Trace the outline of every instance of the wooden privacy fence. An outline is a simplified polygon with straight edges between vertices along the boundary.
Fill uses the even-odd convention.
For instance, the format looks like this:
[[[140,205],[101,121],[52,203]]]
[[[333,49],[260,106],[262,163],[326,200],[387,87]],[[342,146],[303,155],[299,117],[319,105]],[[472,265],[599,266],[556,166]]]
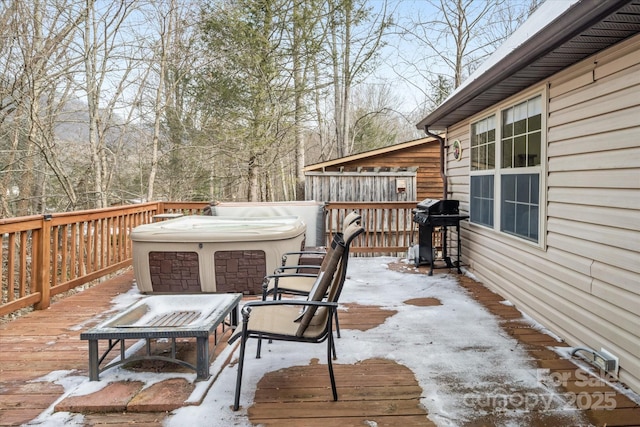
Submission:
[[[416,200],[417,188],[417,167],[401,168],[386,168],[377,167],[373,168],[358,168],[358,171],[313,171],[305,172],[305,193],[310,200],[328,200],[348,202],[357,201],[376,201],[381,200],[401,202]]]
[[[201,214],[210,204],[206,202],[150,202],[141,204],[92,210],[6,219],[0,219],[0,257],[2,264],[0,275],[2,290],[0,305],[0,316],[28,307],[43,309],[49,306],[52,297],[117,271],[130,265],[132,255],[131,230],[136,226],[152,222],[154,216],[163,213]],[[326,242],[330,242],[334,233],[342,229],[342,220],[352,209],[360,213],[366,231],[351,247],[352,254],[369,256],[382,255],[402,255],[417,237],[417,227],[412,221],[412,210],[416,202],[332,202],[326,204],[325,226]]]

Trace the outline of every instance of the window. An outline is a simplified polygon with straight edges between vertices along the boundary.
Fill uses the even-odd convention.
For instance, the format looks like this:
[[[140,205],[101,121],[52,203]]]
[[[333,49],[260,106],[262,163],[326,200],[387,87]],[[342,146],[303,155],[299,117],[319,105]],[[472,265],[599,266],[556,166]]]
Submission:
[[[502,175],[501,203],[501,231],[528,239],[534,241],[538,241],[538,217],[539,195],[539,174],[518,174],[514,175]]]
[[[498,229],[502,232],[538,243],[540,224],[539,218],[542,145],[542,131],[543,97],[539,95],[506,108],[471,124],[470,131],[470,222],[487,227]],[[496,117],[500,117],[500,122],[496,124]]]
[[[470,221],[479,224],[491,227],[493,226],[494,200],[494,175],[480,175],[478,176],[471,176],[471,204]]]
[[[471,170],[483,170],[494,169],[495,165],[495,144],[496,140],[495,119],[495,115],[486,118],[471,125]]]
[[[513,168],[535,166],[540,165],[541,158],[541,96],[539,96],[502,111],[502,168]]]
[[[495,150],[496,140],[495,115],[492,115],[471,125],[471,171],[486,171],[495,169]],[[475,223],[487,226],[492,227],[494,223],[494,175],[479,175],[471,176],[471,201],[470,220]]]

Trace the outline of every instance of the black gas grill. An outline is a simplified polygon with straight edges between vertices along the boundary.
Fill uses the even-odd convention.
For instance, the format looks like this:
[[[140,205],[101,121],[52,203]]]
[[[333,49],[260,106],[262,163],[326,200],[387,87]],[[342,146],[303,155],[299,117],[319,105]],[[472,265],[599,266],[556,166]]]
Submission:
[[[417,204],[417,206],[413,211],[413,221],[419,224],[419,240],[418,249],[414,255],[414,260],[416,267],[425,264],[430,264],[429,276],[433,274],[433,269],[440,268],[456,268],[460,274],[460,260],[461,244],[459,223],[470,216],[459,214],[459,200],[447,200],[425,199]],[[457,239],[457,262],[453,264],[448,253],[447,227],[455,227]]]

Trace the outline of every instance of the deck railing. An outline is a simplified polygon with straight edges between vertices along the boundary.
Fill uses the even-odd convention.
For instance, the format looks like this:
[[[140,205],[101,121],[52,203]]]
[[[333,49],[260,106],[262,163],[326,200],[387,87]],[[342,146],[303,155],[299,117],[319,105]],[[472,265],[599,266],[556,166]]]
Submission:
[[[0,275],[2,290],[0,305],[0,317],[28,307],[43,309],[49,306],[52,297],[120,270],[131,265],[132,245],[129,235],[132,229],[139,225],[152,222],[155,215],[166,213],[201,214],[209,204],[205,202],[151,202],[141,204],[100,209],[5,219],[0,219],[0,257],[2,264]],[[335,232],[341,228],[342,220],[348,212],[355,210],[361,213],[366,232],[352,247],[352,253],[358,255],[394,255],[404,253],[417,236],[417,228],[411,218],[411,211],[416,202],[333,202],[326,205],[326,235],[328,243]]]
[[[406,253],[408,246],[417,240],[417,226],[412,220],[412,209],[416,207],[416,202],[330,202],[325,206],[326,216],[327,243],[331,241],[334,232],[340,228],[344,217],[350,212],[354,210],[360,213],[365,231],[362,237],[353,242],[350,251],[355,254],[376,256],[383,255],[395,255]]]

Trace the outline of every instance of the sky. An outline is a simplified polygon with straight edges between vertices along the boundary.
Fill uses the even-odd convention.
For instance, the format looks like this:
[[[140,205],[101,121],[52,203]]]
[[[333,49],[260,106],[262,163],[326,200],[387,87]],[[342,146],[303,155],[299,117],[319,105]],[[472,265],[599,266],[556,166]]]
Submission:
[[[506,384],[527,396],[545,395],[553,400],[554,409],[561,410],[567,406],[566,398],[540,379],[544,377],[515,339],[501,331],[500,320],[467,294],[452,274],[410,274],[389,270],[388,264],[399,259],[387,257],[363,258],[350,259],[344,290],[340,302],[377,306],[397,312],[376,328],[366,331],[341,329],[341,338],[336,340],[338,359],[335,363],[350,364],[373,358],[385,358],[407,367],[414,373],[423,393],[420,403],[427,409],[430,419],[440,426],[455,426],[479,416],[478,409],[461,403],[482,397],[468,394],[465,389],[480,390],[495,398],[515,390],[505,390]],[[186,406],[169,414],[164,425],[170,427],[205,425],[220,426],[225,425],[250,426],[246,411],[251,405],[258,381],[265,373],[297,365],[307,365],[316,357],[323,363],[326,349],[323,344],[306,344],[282,342],[273,342],[260,360],[250,356],[255,353],[255,340],[250,340],[247,348],[240,411],[232,412],[237,364],[221,366],[231,353],[236,360],[240,348],[236,345],[228,347],[213,362],[210,368],[211,380],[198,382],[190,400],[196,402],[204,395],[204,400],[200,405]],[[61,412],[53,413],[53,407],[66,396],[89,394],[113,382],[127,379],[145,382],[146,386],[165,379],[180,377],[194,382],[195,373],[139,373],[118,367],[102,372],[100,382],[90,382],[86,376],[67,371],[55,371],[35,381],[52,381],[64,386],[65,394],[30,424],[48,427],[83,425],[83,415]],[[129,292],[113,299],[113,310],[121,310],[142,297],[134,285]],[[411,298],[438,298],[443,305],[423,307],[403,304]],[[517,411],[506,412],[505,427],[520,425],[522,414]],[[443,373],[458,386],[454,388],[443,386]],[[420,325],[408,333],[397,333],[408,325]],[[567,347],[558,347],[557,351],[567,357]],[[426,342],[430,351],[415,351],[416,348],[424,348]],[[407,269],[414,269],[413,265],[404,260]],[[571,420],[571,425],[578,425],[582,420]],[[640,403],[640,396],[632,395],[632,399]],[[544,331],[541,326],[531,321],[533,326]]]

